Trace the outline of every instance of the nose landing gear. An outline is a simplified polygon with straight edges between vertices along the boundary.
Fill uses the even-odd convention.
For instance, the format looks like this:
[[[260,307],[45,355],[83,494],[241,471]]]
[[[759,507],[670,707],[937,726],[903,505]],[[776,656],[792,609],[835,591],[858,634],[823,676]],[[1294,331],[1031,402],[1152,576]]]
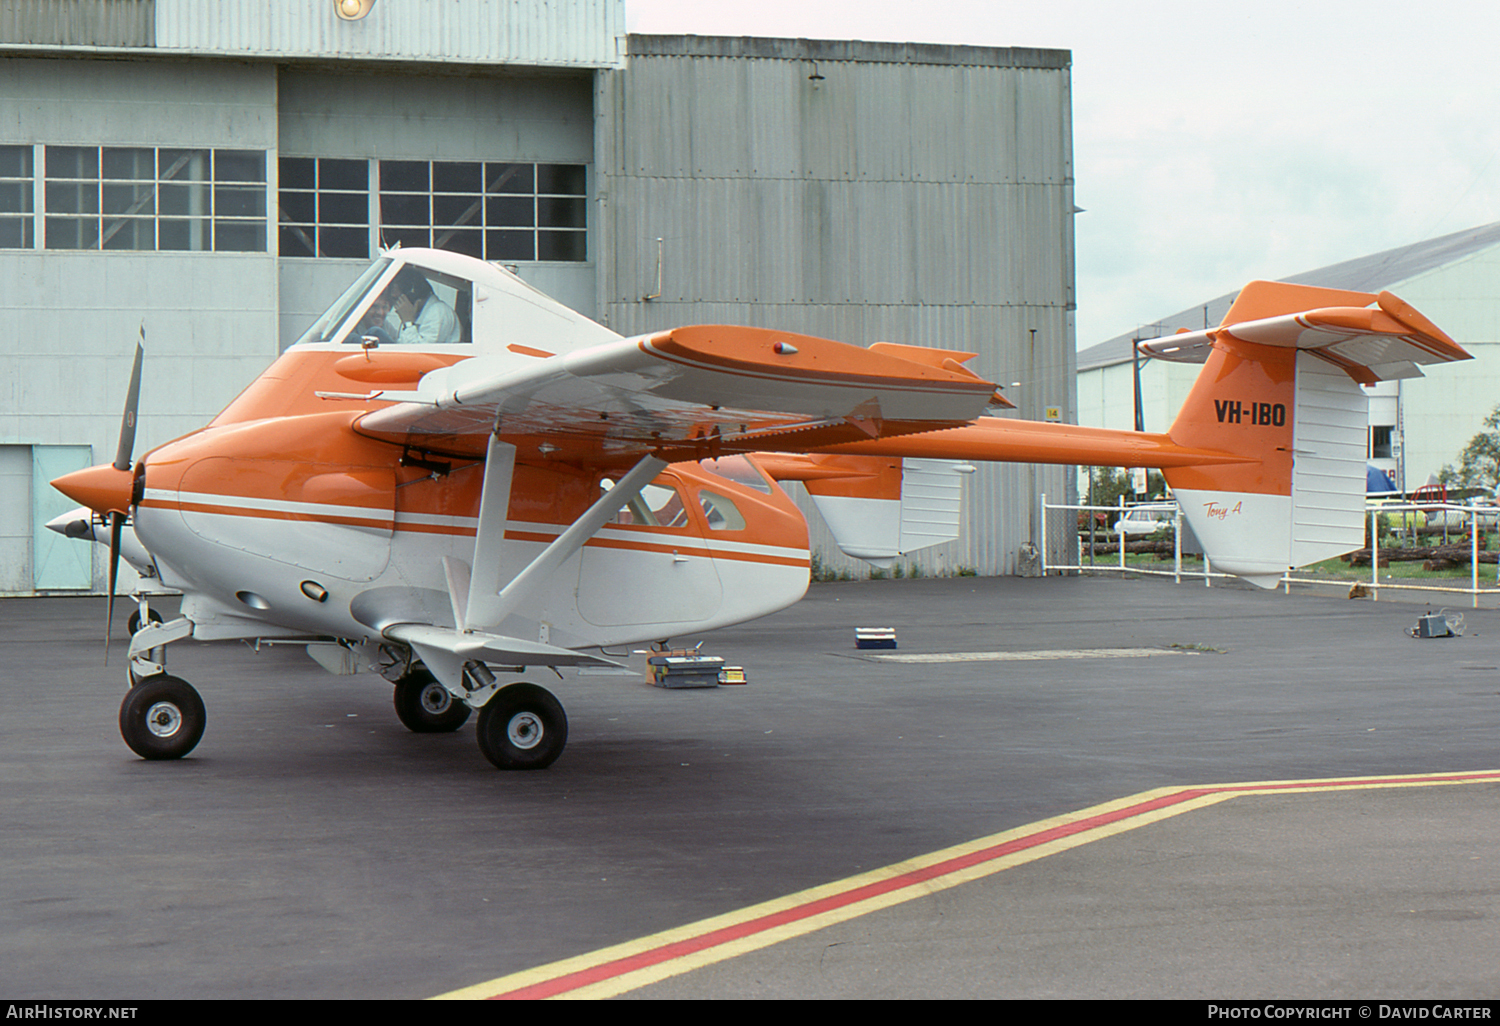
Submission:
[[[184,680],[163,673],[144,678],[129,690],[121,706],[119,720],[121,734],[128,747],[142,758],[150,760],[177,759],[190,753],[201,738],[206,725],[206,712],[201,698],[194,688]]]

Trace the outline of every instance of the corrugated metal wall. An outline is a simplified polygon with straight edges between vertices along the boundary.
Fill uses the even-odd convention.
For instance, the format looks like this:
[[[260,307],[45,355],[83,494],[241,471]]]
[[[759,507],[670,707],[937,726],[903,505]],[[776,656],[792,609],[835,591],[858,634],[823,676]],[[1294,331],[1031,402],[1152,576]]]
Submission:
[[[294,56],[582,67],[617,66],[624,22],[623,0],[490,0],[460,4],[451,0],[378,0],[365,18],[351,23],[337,18],[332,0],[156,0],[156,47],[166,49],[251,56]]]
[[[614,330],[631,334],[691,323],[743,323],[779,327],[860,344],[889,341],[974,351],[977,372],[1003,384],[1026,418],[1041,419],[1054,406],[1070,421],[1074,404],[1072,176],[1069,55],[1062,51],[1010,50],[795,40],[631,36],[627,68],[601,74],[597,171],[601,205],[595,249],[602,267],[600,309]],[[1035,492],[1067,496],[1074,477],[1066,468],[990,466],[969,478],[963,538],[915,561],[928,574],[968,567],[990,575],[1013,572],[1017,547],[1031,536]],[[814,538],[825,562],[861,573],[866,566],[837,554],[813,513]]]
[[[153,45],[155,0],[4,0],[0,5],[0,42],[27,45],[122,47],[148,47]]]
[[[378,0],[365,18],[350,22],[337,17],[333,0],[0,0],[0,44],[31,46],[150,48],[192,54],[220,54],[244,57],[332,58],[593,68],[619,66],[624,35],[624,0],[488,0],[463,4],[449,0]]]

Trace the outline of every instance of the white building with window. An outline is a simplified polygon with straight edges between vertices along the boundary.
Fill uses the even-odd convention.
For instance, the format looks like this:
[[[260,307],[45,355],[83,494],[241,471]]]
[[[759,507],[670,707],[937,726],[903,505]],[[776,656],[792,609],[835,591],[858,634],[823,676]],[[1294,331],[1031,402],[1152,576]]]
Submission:
[[[975,351],[980,374],[1029,383],[1014,399],[1032,419],[1051,406],[1072,414],[1074,374],[1070,56],[1066,51],[803,40],[625,36],[623,0],[381,1],[354,22],[340,18],[333,0],[18,0],[0,6],[0,304],[7,330],[0,369],[0,595],[99,590],[102,561],[42,526],[69,505],[46,484],[61,473],[113,457],[135,340],[147,341],[138,452],[202,426],[291,343],[385,246],[434,246],[504,263],[541,290],[625,335],[696,323],[764,324],[864,344],[885,340]],[[1029,495],[1068,493],[1064,469],[1007,467],[974,475],[965,540],[929,555],[927,567],[1007,572],[1031,530]]]

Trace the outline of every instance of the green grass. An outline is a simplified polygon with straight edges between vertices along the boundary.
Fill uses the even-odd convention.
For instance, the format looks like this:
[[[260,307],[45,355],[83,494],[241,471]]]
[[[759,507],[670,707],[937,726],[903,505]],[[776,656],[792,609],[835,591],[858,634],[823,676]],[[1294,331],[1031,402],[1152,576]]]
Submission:
[[[1471,578],[1470,568],[1466,565],[1447,570],[1431,571],[1424,570],[1422,561],[1392,561],[1388,566],[1380,568],[1379,581],[1455,581],[1467,584]],[[1297,578],[1322,579],[1333,581],[1367,582],[1372,579],[1369,565],[1357,567],[1336,558],[1301,568],[1292,575]],[[1172,558],[1160,559],[1151,554],[1126,554],[1126,568],[1171,573],[1173,569]],[[1480,586],[1496,585],[1496,565],[1481,563],[1478,574]],[[1182,562],[1183,573],[1203,571],[1202,559],[1184,556]],[[1094,564],[1098,568],[1118,567],[1118,554],[1097,557]]]

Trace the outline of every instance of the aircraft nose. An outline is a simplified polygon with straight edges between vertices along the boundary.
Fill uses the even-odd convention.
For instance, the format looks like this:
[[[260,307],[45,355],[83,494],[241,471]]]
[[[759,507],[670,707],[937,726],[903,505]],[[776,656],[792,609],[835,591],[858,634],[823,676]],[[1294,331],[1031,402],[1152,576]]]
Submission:
[[[92,520],[91,511],[86,507],[80,507],[49,520],[45,525],[46,528],[70,538],[92,538]]]
[[[133,471],[116,469],[112,464],[104,464],[69,473],[53,480],[52,486],[71,499],[101,514],[118,513],[129,515],[134,483]]]

